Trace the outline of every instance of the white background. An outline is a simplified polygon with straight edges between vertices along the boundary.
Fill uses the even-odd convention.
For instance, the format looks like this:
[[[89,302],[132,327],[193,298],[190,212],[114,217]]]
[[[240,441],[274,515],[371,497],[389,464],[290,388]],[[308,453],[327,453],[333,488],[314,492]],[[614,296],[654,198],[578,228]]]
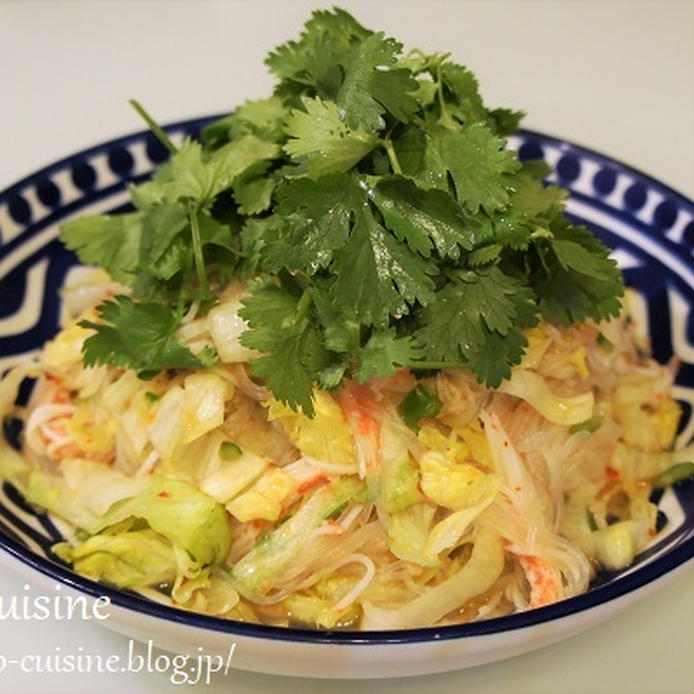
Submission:
[[[136,96],[162,122],[226,111],[245,99],[264,96],[272,86],[261,60],[277,44],[295,35],[311,9],[333,3],[293,1],[184,2],[180,1],[0,2],[0,189],[52,161],[93,144],[143,127],[126,100]],[[411,47],[450,52],[477,73],[488,105],[521,108],[529,114],[524,125],[584,144],[642,169],[691,198],[694,187],[693,149],[694,17],[692,2],[661,0],[657,2],[599,0],[378,1],[341,0],[369,28],[382,29]],[[691,572],[639,608],[589,632],[537,652],[492,665],[442,675],[381,682],[311,681],[272,677],[235,671],[198,692],[370,692],[500,692],[691,692],[694,688],[694,592]],[[0,623],[0,655],[10,658],[29,653],[78,652],[127,655],[127,640],[88,622]],[[9,670],[0,674],[0,692],[157,692],[178,690],[158,674],[28,675]],[[22,595],[22,583],[0,565],[0,596]]]

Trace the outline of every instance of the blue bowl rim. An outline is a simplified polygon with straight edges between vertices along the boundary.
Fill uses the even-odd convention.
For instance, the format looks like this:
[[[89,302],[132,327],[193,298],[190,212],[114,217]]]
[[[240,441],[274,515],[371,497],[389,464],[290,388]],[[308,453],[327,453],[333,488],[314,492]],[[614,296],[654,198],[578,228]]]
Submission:
[[[532,129],[520,128],[514,134],[526,139],[549,143],[558,146],[567,148],[567,153],[572,151],[591,158],[608,166],[616,167],[646,181],[649,185],[679,200],[680,203],[694,207],[694,200],[667,184],[655,179],[650,175],[632,165],[572,140]],[[149,129],[142,129],[101,142],[51,162],[45,166],[26,175],[0,191],[0,200],[20,191],[39,177],[44,177],[55,170],[60,169],[72,162],[117,146],[140,140],[152,133]],[[165,132],[176,132],[193,128],[200,129],[220,118],[229,115],[227,112],[185,119],[161,126]]]
[[[694,558],[694,537],[687,539],[663,555],[616,580],[592,589],[585,593],[551,605],[507,616],[465,624],[402,630],[362,631],[312,630],[238,622],[187,611],[152,601],[137,595],[95,582],[39,555],[0,531],[0,548],[25,565],[76,590],[93,597],[108,597],[113,605],[187,626],[240,636],[283,641],[353,646],[399,644],[462,639],[523,629],[582,612],[633,592],[660,578]],[[671,187],[656,180],[636,168],[594,150],[556,136],[544,134],[533,130],[521,129],[516,133],[522,137],[563,147],[570,151],[632,174],[687,206],[694,208],[694,202]],[[24,177],[0,192],[0,200],[20,191],[39,177],[44,177],[72,162],[114,147],[142,139],[149,134],[149,130],[141,130],[100,143],[58,160]],[[177,121],[163,127],[168,132],[203,127],[226,113]]]

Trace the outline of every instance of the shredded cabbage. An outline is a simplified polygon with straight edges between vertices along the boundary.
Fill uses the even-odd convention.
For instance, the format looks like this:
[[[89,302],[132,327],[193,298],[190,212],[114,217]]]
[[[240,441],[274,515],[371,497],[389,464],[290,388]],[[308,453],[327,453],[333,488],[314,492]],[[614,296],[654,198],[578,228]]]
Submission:
[[[150,529],[144,529],[113,534],[99,534],[74,547],[67,543],[60,543],[54,546],[53,551],[63,560],[72,563],[78,572],[90,578],[124,588],[134,588],[153,585],[173,583],[176,577],[178,568],[174,549],[170,542],[158,533]]]
[[[499,579],[504,567],[504,553],[501,540],[495,533],[482,530],[474,542],[472,552],[468,561],[458,572],[435,587],[425,589],[423,594],[399,608],[387,608],[375,606],[367,601],[364,605],[364,615],[361,626],[365,629],[385,629],[414,628],[434,624],[476,596],[484,593]]]
[[[419,380],[404,368],[392,377],[315,392],[313,419],[289,409],[249,376],[246,362],[256,356],[238,342],[246,323],[237,316],[244,287],[232,286],[207,316],[197,317],[195,306],[176,334],[193,352],[213,344],[222,360],[210,370],[164,372],[147,381],[131,370],[83,367],[79,350],[89,333],[70,319],[36,362],[18,366],[0,379],[0,414],[24,421],[20,452],[0,438],[0,476],[15,485],[30,503],[60,517],[75,529],[66,542],[55,545],[55,554],[88,577],[153,596],[183,608],[231,619],[324,629],[382,629],[411,628],[486,618],[545,605],[585,591],[596,570],[627,567],[655,536],[658,508],[649,500],[652,482],[676,463],[691,458],[691,449],[672,450],[681,410],[669,394],[673,373],[644,356],[625,320],[561,328],[544,323],[526,332],[531,347],[509,380],[492,392],[463,370],[443,371],[419,381],[442,402],[440,411],[411,429],[399,414],[399,405]],[[28,378],[36,381],[27,407],[14,406],[21,383]],[[93,311],[75,293],[75,310],[93,318]],[[104,287],[98,282],[87,294],[100,295]],[[609,349],[597,338],[608,334]]]
[[[594,402],[593,392],[588,391],[569,397],[563,397],[554,394],[544,379],[537,373],[527,369],[516,368],[512,370],[512,376],[500,386],[499,391],[519,398],[526,401],[531,405],[549,422],[568,426],[584,422],[592,417]]]

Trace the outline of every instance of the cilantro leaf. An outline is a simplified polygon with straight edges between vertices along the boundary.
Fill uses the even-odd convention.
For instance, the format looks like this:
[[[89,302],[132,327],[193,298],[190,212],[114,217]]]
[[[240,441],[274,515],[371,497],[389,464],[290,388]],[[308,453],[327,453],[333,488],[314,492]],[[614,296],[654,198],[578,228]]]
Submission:
[[[262,351],[269,351],[276,339],[274,333],[283,330],[294,322],[298,300],[296,296],[278,286],[263,287],[249,296],[242,299],[242,308],[239,315],[247,321],[251,330],[245,331],[242,338],[242,343],[253,342],[252,348]]]
[[[228,226],[219,222],[206,212],[200,211],[196,215],[200,232],[201,243],[203,247],[208,245],[215,246],[214,253],[218,253],[218,248],[223,248],[235,253],[236,251],[231,231]]]
[[[260,175],[256,175],[248,177],[243,176],[232,185],[234,198],[238,205],[238,211],[244,215],[257,215],[269,209],[272,201],[272,195],[277,185],[273,179]]]
[[[140,270],[149,273],[158,280],[167,282],[179,273],[185,273],[192,263],[191,256],[191,231],[189,214],[182,205],[175,203],[160,203],[151,207],[146,214],[143,226],[147,233],[143,238],[140,250]],[[219,223],[205,212],[197,212],[196,216],[200,235],[200,243],[203,248],[208,245],[225,248],[233,253],[237,252],[232,243],[232,236],[228,227]],[[218,248],[215,253],[219,259]]]
[[[364,202],[364,194],[350,175],[338,173],[323,177],[317,181],[301,178],[289,182],[278,191],[277,211],[286,221],[286,232],[275,241],[270,243],[267,251],[265,267],[270,273],[284,267],[312,274],[330,264],[334,251],[346,244],[354,212]]]
[[[292,111],[284,129],[291,139],[285,144],[284,149],[298,165],[296,174],[305,174],[314,179],[335,172],[343,172],[349,170],[378,144],[378,138],[356,127],[352,129],[341,120],[336,104],[319,98],[312,99],[304,98],[303,103],[303,110],[296,109]]]
[[[504,379],[510,378],[512,367],[520,364],[528,343],[527,339],[522,331],[535,326],[539,321],[538,308],[533,291],[528,287],[522,287],[513,297],[515,312],[513,327],[503,334],[498,331],[494,331],[485,326],[486,337],[483,348],[478,350],[472,357],[468,366],[475,374],[478,382],[483,383],[492,388],[498,387]]]
[[[324,278],[315,278],[312,294],[313,303],[319,323],[323,331],[325,345],[328,350],[344,355],[353,360],[361,348],[362,327],[351,303],[337,308],[331,292],[331,280]]]
[[[131,282],[139,261],[139,251],[142,234],[142,214],[138,212],[114,216],[108,215],[86,216],[70,220],[62,225],[60,238],[67,248],[76,252],[82,263],[99,265],[107,271],[114,280],[125,283]]]
[[[359,362],[356,374],[359,382],[365,382],[374,376],[381,377],[387,377],[395,375],[398,366],[406,366],[421,357],[421,349],[412,336],[397,337],[394,328],[389,328],[384,330],[374,331],[365,345],[359,352]]]
[[[278,96],[272,96],[266,99],[247,101],[236,109],[234,113],[228,117],[228,140],[238,139],[246,135],[253,135],[272,142],[280,142],[283,138],[283,128],[289,109]],[[205,140],[205,131],[203,131],[203,143]]]
[[[207,199],[212,199],[220,192],[229,188],[239,176],[262,163],[272,160],[280,155],[280,149],[278,145],[253,135],[245,135],[232,141],[215,151],[206,162],[212,181],[207,193]]]
[[[209,155],[205,153],[200,143],[187,138],[168,163],[165,176],[155,179],[137,187],[135,193],[139,198],[140,205],[148,205],[163,201],[174,202],[182,200],[190,200],[199,206],[211,201],[221,192],[230,188],[238,177],[252,167],[279,156],[280,150],[278,145],[253,135],[246,135],[224,145]]]
[[[458,281],[447,284],[437,292],[434,298],[422,311],[423,325],[418,332],[419,341],[425,346],[428,359],[459,363],[461,359],[469,360],[486,341],[487,332],[497,331],[501,336],[506,336],[514,323],[517,311],[515,296],[523,289],[520,281],[506,275],[496,265],[487,269],[483,268],[458,272]]]
[[[391,66],[395,61],[395,55],[401,47],[393,39],[385,39],[383,32],[370,36],[356,47],[346,69],[345,77],[336,98],[336,103],[343,113],[345,122],[351,127],[364,129],[370,132],[375,132],[386,126],[382,116],[386,109],[370,94],[369,83],[373,72],[379,67]]]
[[[254,359],[251,365],[253,374],[265,380],[275,397],[294,409],[300,408],[307,416],[313,416],[313,384],[319,373],[327,364],[327,357],[317,330],[310,322],[305,313],[306,300],[300,299],[279,287],[267,287],[243,299],[240,314],[248,322],[250,329],[245,331],[240,337],[242,345],[264,352],[263,356]]]
[[[433,186],[447,190],[447,183],[444,176],[436,180],[437,173],[432,172],[434,181],[428,176],[425,164],[425,156],[427,152],[427,139],[422,128],[410,126],[393,138],[393,147],[403,174],[427,183],[429,187]]]
[[[497,211],[490,217],[494,240],[516,250],[526,250],[534,235],[546,233],[553,221],[562,211],[566,197],[565,191],[555,185],[545,186],[541,181],[532,177],[534,173],[531,168],[525,167],[512,178],[513,189],[510,195],[509,205]]]
[[[170,161],[171,173],[171,180],[162,184],[162,191],[164,198],[170,201],[177,201],[183,198],[188,198],[201,203],[211,199],[213,191],[219,185],[215,180],[217,171],[203,161],[203,150],[200,144],[190,139],[186,139],[177,153],[173,155]]]
[[[525,113],[521,111],[516,111],[504,108],[497,108],[488,112],[488,121],[490,126],[495,133],[501,136],[506,136],[514,134],[518,129]]]
[[[153,205],[147,209],[144,220],[144,225],[147,230],[147,234],[143,235],[140,247],[140,261],[144,266],[156,263],[168,249],[176,237],[184,231],[188,224],[188,216],[184,207],[177,203],[169,203],[161,202]]]
[[[336,104],[344,114],[344,121],[353,128],[362,128],[370,132],[375,132],[383,128],[385,124],[382,116],[386,109],[400,120],[407,122],[418,109],[417,101],[408,93],[417,89],[418,85],[407,68],[392,69],[403,46],[392,38],[386,38],[381,31],[370,35],[355,47],[345,67],[344,79],[336,98]]]
[[[161,282],[167,282],[189,267],[190,255],[189,241],[182,235],[178,235],[171,242],[167,248],[156,257],[142,263],[141,268],[142,272],[139,278],[146,272],[153,278]],[[139,291],[133,292],[137,298],[156,298],[158,286],[152,285],[149,292],[142,293]]]
[[[447,188],[447,173],[451,176],[458,201],[475,215],[481,206],[488,214],[508,203],[510,183],[507,177],[520,169],[520,165],[513,152],[504,149],[504,142],[494,134],[485,124],[473,123],[455,131],[439,129],[429,133],[427,144],[427,163],[432,170],[423,177],[437,187]]]
[[[457,203],[448,193],[440,190],[422,190],[413,181],[400,177],[381,178],[371,191],[371,197],[383,216],[386,224],[401,240],[405,240],[412,251],[416,252],[428,258],[433,246],[442,257],[458,258],[460,254],[460,247],[470,251],[478,242],[474,225],[470,224]]]
[[[474,250],[465,257],[465,264],[469,267],[477,267],[490,264],[495,263],[499,260],[504,247],[501,243],[490,243],[489,244],[480,246]]]
[[[563,209],[567,195],[566,191],[555,185],[545,186],[541,181],[530,178],[518,182],[512,198],[513,205],[529,218],[545,215],[552,218]]]
[[[624,293],[621,274],[615,261],[609,257],[609,251],[584,227],[573,227],[564,217],[558,217],[550,228],[554,239],[540,239],[536,245],[539,258],[533,265],[529,280],[537,293],[543,317],[550,322],[566,325],[592,318],[598,321],[618,316],[621,308],[619,297]]]
[[[200,136],[200,140],[206,149],[215,149],[229,141],[232,136],[231,131],[232,125],[235,121],[234,114],[230,114],[220,118],[205,126],[202,130]]]
[[[487,121],[487,112],[479,93],[477,79],[466,67],[447,62],[442,65],[440,72],[442,81],[454,98],[454,106],[448,105],[447,109],[462,123],[468,124]]]
[[[283,220],[275,214],[261,219],[257,218],[250,218],[246,220],[240,232],[241,253],[240,261],[238,265],[238,274],[241,279],[248,279],[260,273],[262,265],[265,263],[268,244],[278,236],[280,228],[284,226]]]
[[[289,41],[276,48],[264,62],[281,81],[277,88],[280,93],[289,95],[302,89],[313,88],[319,96],[334,98],[342,79],[342,67],[347,61],[354,43],[361,41],[373,33],[360,25],[353,17],[343,10],[336,8],[331,12],[323,10],[315,11],[305,27],[298,41]]]
[[[439,92],[438,84],[432,81],[421,79],[416,80],[417,88],[412,93],[413,98],[417,101],[420,106],[427,107],[433,103]]]
[[[474,372],[478,382],[485,382],[488,387],[498,387],[503,379],[509,377],[511,367],[520,363],[527,341],[521,330],[537,324],[537,307],[532,291],[513,278],[503,274],[499,268],[493,266],[488,269],[460,272],[462,282],[448,284],[438,292],[434,300],[422,312],[423,324],[417,334],[427,359],[449,363],[453,366],[465,366]]]
[[[336,276],[333,296],[338,305],[350,305],[362,324],[384,327],[392,316],[399,318],[408,313],[410,305],[417,301],[425,305],[433,296],[434,285],[429,275],[435,274],[435,265],[411,251],[379,224],[367,205],[355,209],[355,219],[350,238],[343,247],[335,251],[332,270]]]
[[[615,265],[614,261],[602,262],[597,262],[593,253],[576,241],[557,239],[551,242],[551,246],[557,259],[565,271],[571,270],[597,280],[611,281],[613,270]]]
[[[133,104],[171,155],[146,183],[129,188],[136,212],[116,217],[102,216],[67,222],[61,234],[84,262],[100,263],[116,279],[131,286],[133,299],[121,296],[101,307],[102,320],[86,323],[96,331],[85,343],[85,361],[148,370],[205,366],[213,357],[206,352],[195,356],[174,338],[181,313],[195,300],[202,316],[230,282],[247,281],[251,292],[241,312],[250,323],[240,340],[263,353],[251,367],[278,399],[313,415],[313,387],[337,387],[344,377],[362,380],[391,374],[401,365],[414,369],[467,368],[490,387],[498,385],[521,359],[527,343],[522,331],[542,319],[562,324],[617,315],[623,279],[605,247],[584,228],[574,226],[562,215],[566,192],[544,181],[551,169],[542,161],[520,163],[503,138],[517,129],[522,113],[503,108],[487,109],[472,71],[443,55],[414,51],[403,57],[399,41],[363,27],[343,9],[315,11],[296,40],[281,44],[265,61],[278,79],[272,96],[246,102],[202,131],[202,143],[187,138],[178,149],[141,105]]]
[[[196,356],[173,336],[180,321],[167,307],[157,303],[135,302],[125,295],[120,295],[100,305],[98,311],[101,321],[95,322],[86,320],[80,321],[79,326],[96,330],[94,335],[87,338],[83,346],[84,362],[86,366],[105,364],[142,371],[156,371],[164,369],[197,369],[209,366],[216,360],[213,351],[207,349]]]
[[[419,101],[415,95],[418,91],[420,95],[427,90],[422,83],[412,78],[410,71],[403,68],[391,68],[387,70],[374,70],[370,76],[369,85],[370,92],[375,100],[384,106],[386,110],[401,122],[406,123],[412,119],[419,109]]]
[[[528,342],[523,332],[514,328],[504,335],[494,331],[485,330],[484,348],[477,350],[471,357],[467,366],[475,374],[477,381],[491,388],[498,388],[504,379],[510,378],[512,367],[520,364]]]
[[[549,322],[567,326],[575,322],[581,322],[591,317],[598,321],[618,316],[621,308],[619,300],[615,298],[612,287],[608,284],[590,278],[586,278],[573,271],[563,271],[560,265],[550,263],[548,276],[536,282],[535,286],[540,302],[543,318]]]

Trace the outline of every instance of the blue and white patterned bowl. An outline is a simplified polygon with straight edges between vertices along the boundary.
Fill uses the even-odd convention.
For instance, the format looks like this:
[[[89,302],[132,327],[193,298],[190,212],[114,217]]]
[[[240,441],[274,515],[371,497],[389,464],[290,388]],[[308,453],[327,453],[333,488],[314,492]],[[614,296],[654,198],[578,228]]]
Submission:
[[[184,652],[202,647],[207,652],[225,652],[235,643],[234,667],[270,673],[323,677],[387,677],[439,672],[489,662],[529,651],[586,629],[633,605],[689,567],[694,556],[694,494],[691,480],[655,499],[668,520],[650,546],[628,570],[600,575],[586,594],[556,604],[516,615],[463,625],[392,632],[315,632],[239,623],[185,612],[137,594],[108,588],[73,573],[50,555],[50,546],[60,538],[59,524],[28,506],[10,484],[3,485],[0,501],[0,560],[29,581],[50,592],[58,582],[67,594],[110,597],[111,615],[105,626],[170,650]],[[539,133],[520,131],[510,142],[523,158],[543,158],[556,170],[551,179],[570,189],[567,212],[574,221],[586,224],[612,248],[628,283],[643,297],[639,305],[657,359],[665,363],[675,355],[680,361],[675,392],[685,411],[677,443],[684,446],[694,438],[694,331],[692,250],[694,243],[694,204],[669,188],[624,165],[586,149]],[[120,210],[128,203],[127,183],[144,179],[168,154],[150,133],[141,132],[93,147],[46,167],[0,193],[0,372],[34,355],[57,330],[60,312],[58,291],[77,259],[57,241],[59,223],[78,214]],[[174,141],[198,132],[211,118],[179,122],[166,129]]]

